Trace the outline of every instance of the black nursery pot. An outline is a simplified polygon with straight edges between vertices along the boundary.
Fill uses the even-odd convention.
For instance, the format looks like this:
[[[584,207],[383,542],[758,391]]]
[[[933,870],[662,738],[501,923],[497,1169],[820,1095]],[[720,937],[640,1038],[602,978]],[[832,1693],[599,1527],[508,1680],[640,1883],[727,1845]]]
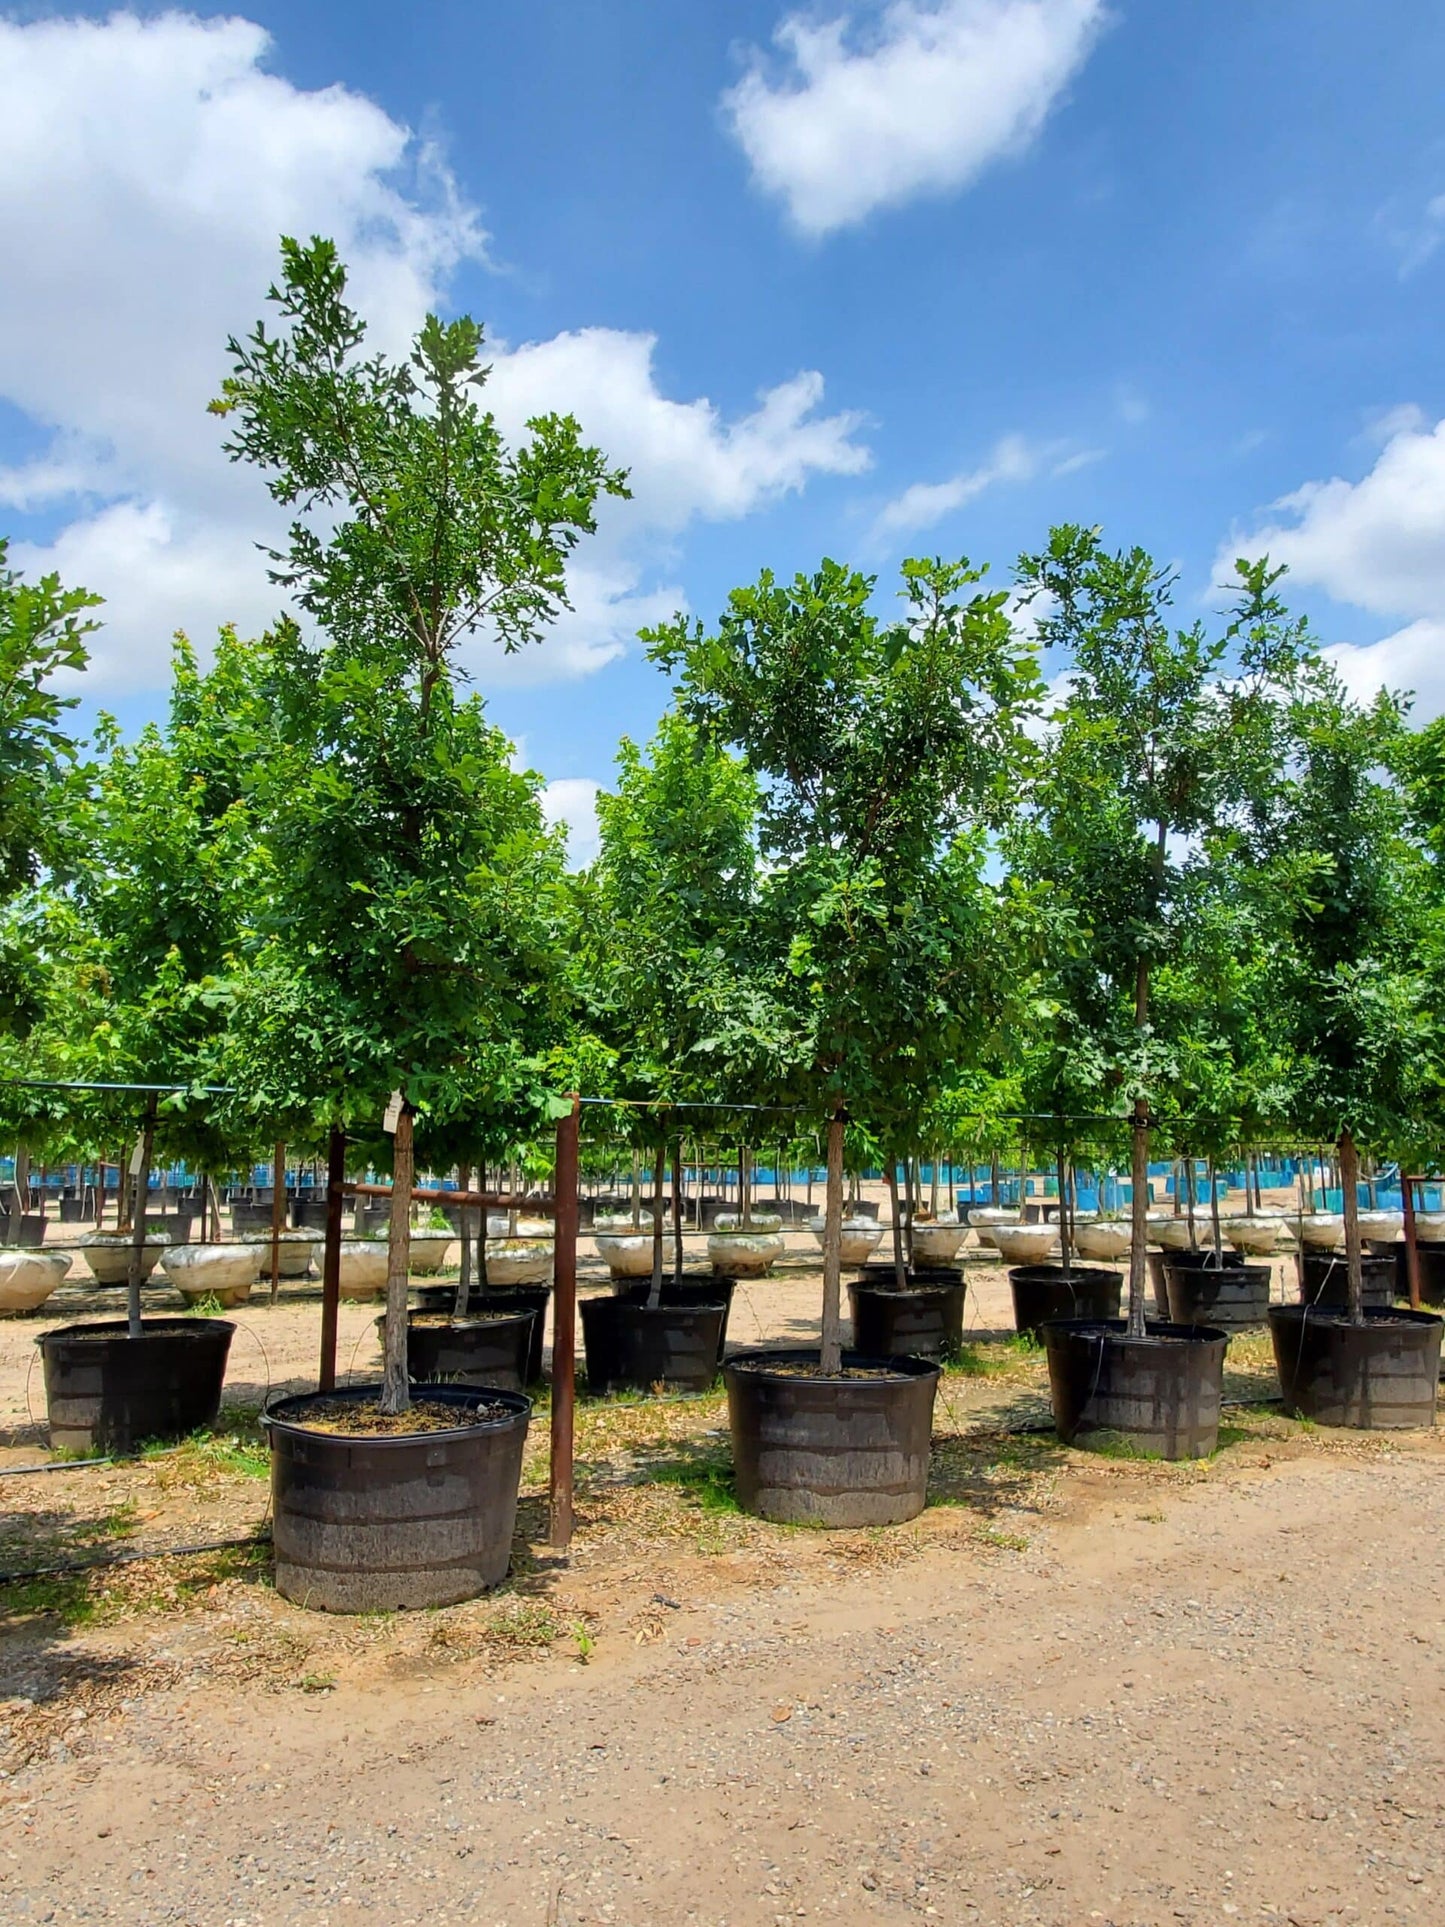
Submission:
[[[1348,1269],[1345,1254],[1307,1251],[1302,1254],[1302,1285],[1300,1302],[1322,1310],[1343,1311],[1348,1310]],[[1366,1308],[1388,1309],[1393,1303],[1396,1279],[1396,1263],[1393,1255],[1361,1255],[1363,1300]]]
[[[793,1363],[818,1363],[817,1351],[742,1353],[725,1367],[737,1497],[745,1511],[781,1523],[848,1528],[897,1524],[915,1517],[925,1505],[934,1400],[941,1369],[936,1363],[915,1357],[875,1358],[845,1352],[844,1369],[865,1368],[868,1377],[796,1376],[778,1368]]]
[[[141,1339],[131,1339],[125,1320],[63,1326],[40,1336],[52,1448],[85,1455],[129,1452],[144,1441],[181,1438],[213,1422],[218,1412],[234,1325],[219,1319],[178,1317],[144,1319]]]
[[[535,1314],[531,1309],[507,1311],[494,1315],[473,1315],[446,1324],[418,1323],[409,1313],[407,1337],[407,1368],[409,1378],[418,1382],[450,1381],[461,1385],[520,1391],[524,1385]],[[379,1335],[385,1336],[385,1313],[374,1320]]]
[[[706,1391],[716,1375],[726,1309],[716,1295],[711,1305],[661,1305],[655,1308],[631,1299],[608,1295],[579,1300],[578,1309],[582,1322],[588,1386],[594,1394],[626,1389],[647,1391],[659,1386],[678,1391]]]
[[[1264,1324],[1269,1306],[1271,1271],[1267,1264],[1248,1264],[1239,1253],[1225,1252],[1223,1265],[1214,1264],[1214,1252],[1194,1251],[1164,1254],[1164,1269],[1171,1320],[1179,1324],[1206,1325],[1232,1332]]]
[[[737,1279],[709,1274],[685,1274],[679,1281],[665,1276],[661,1288],[661,1302],[664,1307],[713,1308],[721,1304],[723,1312],[716,1357],[716,1370],[721,1370],[724,1359],[728,1327]],[[627,1281],[614,1285],[615,1295],[632,1303],[646,1304],[650,1294],[650,1285]]]
[[[849,1280],[848,1289],[855,1350],[861,1355],[882,1358],[911,1356],[936,1360],[954,1355],[961,1348],[966,1286],[959,1272],[917,1271],[908,1274],[908,1286],[899,1290],[889,1268],[871,1266],[869,1271],[886,1273],[875,1282],[872,1277]]]
[[[1112,1320],[1119,1316],[1124,1274],[1104,1268],[1074,1266],[1066,1273],[1061,1265],[1045,1264],[1011,1268],[1009,1274],[1017,1331],[1042,1344],[1042,1327],[1046,1321],[1059,1319]]]
[[[530,1312],[534,1314],[525,1367],[525,1382],[534,1384],[542,1380],[545,1323],[552,1290],[550,1285],[525,1285],[485,1288],[473,1281],[468,1300],[468,1316],[484,1312]],[[458,1286],[454,1283],[413,1287],[416,1310],[451,1313],[455,1308]]]
[[[1268,1317],[1284,1404],[1288,1410],[1321,1424],[1364,1429],[1424,1428],[1434,1424],[1443,1320],[1434,1314],[1403,1309],[1366,1307],[1363,1325],[1352,1324],[1346,1315],[1308,1306],[1270,1306]]]
[[[482,1403],[499,1409],[495,1419],[450,1430],[371,1437],[335,1435],[305,1428],[305,1415],[320,1399],[374,1400],[379,1387],[361,1386],[276,1400],[262,1416],[271,1438],[273,1534],[276,1590],[298,1604],[339,1614],[451,1605],[499,1584],[508,1573],[531,1400],[520,1392],[441,1385],[413,1386],[412,1395],[468,1409]]]
[[[1106,1434],[1124,1439],[1137,1450],[1172,1460],[1205,1457],[1217,1448],[1227,1334],[1215,1328],[1150,1321],[1144,1337],[1129,1337],[1125,1321],[1074,1320],[1049,1322],[1043,1327],[1056,1428],[1065,1443],[1088,1445],[1092,1435]]]

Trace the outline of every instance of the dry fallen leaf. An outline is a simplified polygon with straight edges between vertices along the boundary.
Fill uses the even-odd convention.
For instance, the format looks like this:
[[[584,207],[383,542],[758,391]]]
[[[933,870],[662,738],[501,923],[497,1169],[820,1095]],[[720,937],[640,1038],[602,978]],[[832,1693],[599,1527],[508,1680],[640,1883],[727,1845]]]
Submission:
[[[783,1723],[791,1719],[793,1708],[788,1705],[780,1705],[773,1708],[771,1716],[774,1723]]]

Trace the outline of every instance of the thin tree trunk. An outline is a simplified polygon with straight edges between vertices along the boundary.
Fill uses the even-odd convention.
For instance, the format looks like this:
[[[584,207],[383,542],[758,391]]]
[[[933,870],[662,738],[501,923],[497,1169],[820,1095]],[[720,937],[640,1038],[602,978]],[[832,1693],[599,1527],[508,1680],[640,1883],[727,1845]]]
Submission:
[[[913,1235],[918,1206],[918,1185],[915,1159],[906,1155],[904,1162],[905,1196],[905,1211],[903,1225],[904,1248],[908,1270],[913,1264]]]
[[[632,1226],[634,1230],[640,1230],[641,1192],[641,1167],[640,1152],[634,1147],[631,1153],[631,1206]]]
[[[673,1175],[673,1275],[675,1284],[680,1284],[684,1269],[684,1230],[685,1182],[684,1140],[679,1134],[675,1142],[675,1161]]]
[[[1224,1263],[1224,1249],[1215,1165],[1211,1158],[1207,1165],[1216,1265],[1222,1268]]]
[[[460,1261],[459,1278],[453,1316],[460,1319],[466,1315],[469,1305],[473,1268],[473,1248],[471,1234],[471,1214],[473,1207],[459,1205]],[[458,1191],[464,1194],[470,1189],[471,1166],[463,1162],[457,1169]]]
[[[999,1207],[1000,1191],[1000,1165],[998,1156],[996,1151],[991,1154],[990,1164],[991,1176],[991,1203],[994,1208]]]
[[[823,1251],[823,1296],[820,1359],[821,1370],[826,1375],[836,1374],[841,1368],[842,1345],[841,1290],[841,1229],[843,1214],[845,1111],[838,1104],[829,1120],[827,1135],[827,1178]]]
[[[1358,1153],[1351,1133],[1347,1130],[1342,1133],[1338,1144],[1348,1275],[1349,1314],[1352,1325],[1364,1325],[1361,1239],[1358,1218],[1358,1190],[1359,1176]]]
[[[1415,1217],[1414,1188],[1413,1182],[1401,1164],[1401,1180],[1409,1298],[1411,1309],[1419,1311],[1421,1303],[1418,1248],[1418,1235]]]
[[[394,1136],[393,1174],[389,1226],[383,1377],[380,1411],[385,1415],[400,1415],[409,1409],[407,1297],[409,1274],[411,1195],[414,1179],[414,1138],[413,1113],[409,1104],[403,1101]]]
[[[133,1211],[131,1247],[127,1275],[127,1328],[129,1339],[139,1341],[143,1336],[141,1313],[141,1290],[146,1234],[144,1202],[148,1188],[153,1147],[157,1102],[153,1094],[149,1099],[140,1139],[140,1160],[137,1178],[141,1208]]]
[[[1063,1272],[1067,1277],[1072,1269],[1072,1233],[1067,1202],[1068,1178],[1066,1150],[1061,1145],[1058,1155],[1058,1179],[1060,1234],[1062,1265]]]
[[[890,1154],[886,1162],[886,1181],[890,1202],[894,1267],[896,1286],[901,1290],[906,1287],[907,1280],[896,1166],[896,1159]]]
[[[664,1204],[664,1188],[666,1153],[665,1140],[660,1139],[655,1152],[653,1183],[652,1265],[648,1307],[654,1310],[660,1306],[663,1271],[663,1256],[665,1235]]]
[[[1198,1246],[1196,1221],[1195,1162],[1191,1153],[1184,1159],[1189,1245],[1191,1250],[1197,1250]]]
[[[739,1199],[740,1223],[744,1229],[750,1229],[752,1224],[752,1176],[750,1148],[744,1144],[739,1150]]]
[[[286,1197],[285,1180],[285,1143],[278,1142],[274,1148],[271,1241],[271,1275],[270,1302],[274,1304],[279,1292],[281,1231],[284,1225]]]
[[[1149,1125],[1148,1100],[1141,1095],[1135,1099],[1132,1121],[1131,1171],[1132,1178],[1128,1329],[1130,1336],[1145,1336],[1146,1241],[1148,1201]],[[1141,958],[1136,967],[1135,1012],[1136,1029],[1141,1033],[1148,1022],[1149,974],[1147,962]],[[1162,833],[1157,861],[1162,861]]]

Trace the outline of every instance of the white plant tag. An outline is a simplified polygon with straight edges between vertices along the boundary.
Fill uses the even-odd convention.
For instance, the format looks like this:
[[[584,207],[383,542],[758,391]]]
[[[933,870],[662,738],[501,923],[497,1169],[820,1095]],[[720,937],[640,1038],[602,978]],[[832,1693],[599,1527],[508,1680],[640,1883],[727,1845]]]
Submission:
[[[403,1103],[403,1096],[401,1090],[395,1090],[391,1095],[383,1118],[383,1129],[388,1134],[394,1134],[399,1124]]]
[[[133,1177],[138,1177],[141,1171],[144,1153],[144,1134],[138,1136],[129,1160],[129,1174]]]

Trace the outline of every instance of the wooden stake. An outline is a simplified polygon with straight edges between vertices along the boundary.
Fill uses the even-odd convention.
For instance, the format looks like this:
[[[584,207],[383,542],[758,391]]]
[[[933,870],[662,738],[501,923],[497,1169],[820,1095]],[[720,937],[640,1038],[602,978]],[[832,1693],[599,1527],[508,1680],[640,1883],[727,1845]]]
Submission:
[[[342,1130],[332,1127],[329,1145],[327,1183],[327,1207],[323,1262],[322,1318],[318,1390],[326,1393],[335,1389],[341,1247],[343,1225],[346,1139]]]

